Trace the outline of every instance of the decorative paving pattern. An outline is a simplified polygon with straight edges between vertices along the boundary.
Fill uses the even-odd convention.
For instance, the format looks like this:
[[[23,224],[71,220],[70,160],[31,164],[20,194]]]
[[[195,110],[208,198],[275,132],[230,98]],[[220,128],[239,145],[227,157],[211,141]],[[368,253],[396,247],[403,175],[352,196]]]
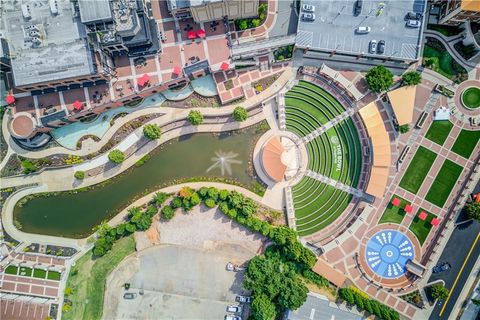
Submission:
[[[402,232],[394,230],[382,230],[371,237],[367,244],[365,252],[368,266],[379,276],[392,279],[400,277],[406,273],[406,265],[409,260],[413,260],[415,256],[413,245],[409,238]]]

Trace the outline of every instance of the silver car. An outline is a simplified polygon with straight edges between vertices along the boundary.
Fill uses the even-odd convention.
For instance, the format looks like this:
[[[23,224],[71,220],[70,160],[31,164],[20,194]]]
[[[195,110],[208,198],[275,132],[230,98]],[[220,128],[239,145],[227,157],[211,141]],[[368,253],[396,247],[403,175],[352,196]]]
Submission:
[[[419,28],[421,25],[421,21],[419,20],[407,20],[406,25],[408,27],[415,28]]]
[[[375,40],[371,40],[369,44],[369,52],[373,54],[376,53],[377,47],[377,41]]]
[[[302,13],[302,20],[307,21],[314,21],[315,19],[315,14],[313,13]]]
[[[302,6],[302,10],[305,12],[314,12],[315,10],[315,6],[308,4],[303,4]]]

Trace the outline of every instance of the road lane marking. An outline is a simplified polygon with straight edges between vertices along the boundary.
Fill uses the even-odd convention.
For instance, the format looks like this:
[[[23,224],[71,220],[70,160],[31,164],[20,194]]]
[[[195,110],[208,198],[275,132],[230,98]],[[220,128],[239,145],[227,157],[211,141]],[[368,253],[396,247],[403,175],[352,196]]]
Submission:
[[[440,311],[439,316],[441,317],[448,302],[450,298],[452,292],[453,292],[456,285],[460,276],[461,275],[466,264],[469,259],[472,252],[477,242],[480,237],[480,233],[479,233],[476,238],[472,245],[462,266],[454,282],[452,287],[449,291],[448,297],[447,298],[444,303],[442,308]]]

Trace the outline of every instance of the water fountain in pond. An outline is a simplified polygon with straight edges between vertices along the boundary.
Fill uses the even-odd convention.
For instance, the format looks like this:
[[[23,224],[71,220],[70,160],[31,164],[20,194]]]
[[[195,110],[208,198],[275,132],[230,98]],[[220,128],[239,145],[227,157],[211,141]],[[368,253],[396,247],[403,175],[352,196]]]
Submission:
[[[242,161],[234,159],[238,156],[238,154],[233,152],[228,152],[218,151],[214,153],[216,156],[211,158],[211,159],[214,163],[206,170],[207,173],[217,168],[219,168],[221,172],[222,175],[225,175],[225,171],[228,175],[232,175],[232,164],[242,164]]]

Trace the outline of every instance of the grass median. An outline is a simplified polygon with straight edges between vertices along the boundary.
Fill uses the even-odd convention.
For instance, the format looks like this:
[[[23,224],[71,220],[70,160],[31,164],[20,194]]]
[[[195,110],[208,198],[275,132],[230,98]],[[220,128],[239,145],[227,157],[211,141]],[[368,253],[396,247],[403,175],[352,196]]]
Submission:
[[[413,193],[416,194],[420,188],[423,182],[435,160],[436,156],[434,152],[429,150],[424,147],[420,146],[412,160],[409,165],[399,185],[404,189]]]
[[[135,243],[133,235],[119,240],[113,245],[113,249],[101,258],[93,258],[91,250],[78,260],[70,272],[65,289],[73,292],[66,297],[71,303],[71,307],[69,311],[62,314],[62,319],[102,319],[104,297],[106,278],[115,267],[127,256],[134,252],[135,248]]]
[[[453,127],[453,124],[449,121],[434,121],[431,125],[425,136],[428,139],[442,146],[448,137],[448,136],[450,132]]]
[[[458,178],[462,172],[463,168],[457,164],[447,159],[446,159],[443,164],[438,174],[432,184],[425,198],[428,201],[436,205],[441,208],[443,207],[451,192],[455,185]]]

